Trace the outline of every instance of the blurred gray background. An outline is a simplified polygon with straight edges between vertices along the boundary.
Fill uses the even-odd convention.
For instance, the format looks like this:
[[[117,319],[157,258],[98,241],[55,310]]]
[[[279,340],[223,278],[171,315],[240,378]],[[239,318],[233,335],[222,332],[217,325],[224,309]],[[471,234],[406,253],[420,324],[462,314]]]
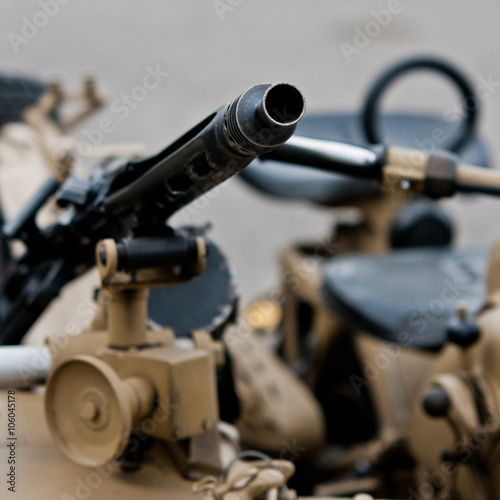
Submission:
[[[475,85],[483,79],[500,83],[500,31],[498,27],[500,4],[493,0],[462,1],[458,0],[373,0],[369,2],[350,0],[322,1],[206,0],[177,1],[89,0],[2,0],[0,7],[0,69],[48,78],[57,75],[69,87],[77,87],[83,74],[89,70],[96,74],[110,104],[79,127],[79,137],[94,129],[102,117],[110,117],[115,126],[104,142],[141,141],[149,153],[160,149],[225,102],[257,82],[291,81],[303,90],[309,111],[357,111],[372,79],[388,65],[410,55],[433,54],[448,58],[466,71]],[[277,259],[280,249],[295,239],[310,237],[320,238],[327,233],[333,217],[331,211],[298,203],[281,203],[257,194],[235,179],[190,221],[214,223],[213,237],[230,256],[244,301],[278,283]],[[422,73],[394,85],[383,106],[387,109],[445,112],[459,97],[446,81]],[[476,198],[447,203],[460,222],[459,244],[489,245],[497,237],[500,208],[499,201]],[[480,130],[488,144],[494,166],[500,157],[500,142],[497,137],[500,123],[500,86],[493,86],[489,96],[483,100]],[[139,102],[118,113],[121,95],[130,93],[140,84],[150,67],[169,74]],[[355,35],[383,11],[393,10],[389,21],[348,61],[342,50],[342,43],[355,45]],[[55,305],[50,314],[57,318],[71,318],[74,309]],[[75,292],[75,287],[68,293],[88,297],[88,286]],[[176,221],[184,222],[181,213]]]

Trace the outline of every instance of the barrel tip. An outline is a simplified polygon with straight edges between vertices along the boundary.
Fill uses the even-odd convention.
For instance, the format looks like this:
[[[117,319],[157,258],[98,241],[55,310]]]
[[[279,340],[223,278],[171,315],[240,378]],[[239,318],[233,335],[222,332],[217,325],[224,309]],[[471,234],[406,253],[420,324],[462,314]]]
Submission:
[[[305,100],[303,95],[297,87],[289,83],[283,82],[279,82],[269,86],[264,95],[262,110],[268,120],[276,126],[289,126],[297,124],[303,116],[305,112]]]

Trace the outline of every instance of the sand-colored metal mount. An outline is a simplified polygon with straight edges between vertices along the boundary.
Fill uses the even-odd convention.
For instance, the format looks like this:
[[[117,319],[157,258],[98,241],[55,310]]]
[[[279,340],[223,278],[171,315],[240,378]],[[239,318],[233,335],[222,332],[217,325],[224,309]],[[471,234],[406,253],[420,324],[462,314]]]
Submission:
[[[176,441],[200,435],[215,427],[219,419],[213,349],[199,348],[189,349],[178,347],[170,330],[146,333],[148,347],[121,349],[107,347],[107,331],[91,331],[79,336],[50,340],[49,347],[53,354],[53,371],[47,385],[45,400],[45,410],[49,427],[57,445],[66,456],[76,463],[89,466],[105,456],[109,459],[118,457],[130,435],[130,421],[134,424],[141,433],[165,441]],[[94,420],[82,420],[81,412],[87,416],[98,410],[110,417],[110,425],[87,433],[99,438],[104,449],[97,451],[86,442],[87,434],[80,434],[81,429],[87,427],[94,428]],[[154,406],[149,405],[153,393]],[[141,393],[138,400],[136,393],[138,389]],[[90,397],[91,404],[86,404]]]
[[[212,355],[213,362],[217,369],[221,369],[225,363],[225,353],[223,345],[220,341],[215,341],[209,332],[202,330],[191,331],[191,336],[197,348],[206,351]]]
[[[103,287],[111,287],[115,290],[131,289],[136,288],[173,285],[184,282],[194,277],[203,273],[206,267],[207,250],[205,241],[202,236],[196,237],[197,252],[198,256],[197,261],[181,266],[167,266],[145,269],[139,269],[131,273],[122,271],[118,269],[118,256],[116,242],[112,239],[104,239],[97,243],[96,250],[96,257],[97,265]]]
[[[83,466],[96,467],[117,458],[124,450],[128,442],[132,429],[131,425],[152,412],[155,393],[154,386],[147,378],[136,376],[121,380],[114,370],[100,359],[85,354],[73,358],[62,364],[52,376],[46,390],[45,402],[46,416],[52,436],[63,453],[74,462]]]
[[[133,346],[141,346],[146,344],[146,335],[148,310],[147,305],[149,290],[147,288],[143,289],[124,290],[119,293],[113,294],[108,304],[108,341],[110,346],[117,348],[127,348]]]
[[[196,237],[196,244],[198,249],[196,262],[177,267],[165,266],[148,269],[139,269],[132,272],[123,272],[118,269],[118,255],[116,243],[113,239],[106,239],[99,242],[96,246],[96,258],[103,288],[109,298],[107,306],[109,345],[114,347],[125,348],[132,346],[140,346],[146,344],[147,304],[150,286],[165,286],[183,282],[201,273],[205,270],[207,253],[205,241],[202,237]]]
[[[147,329],[147,300],[150,283],[167,284],[181,280],[179,276],[174,277],[160,269],[150,269],[151,273],[143,277],[140,270],[129,275],[118,285],[116,247],[113,240],[106,240],[98,245],[98,249],[104,248],[107,258],[102,261],[97,253],[104,290],[107,294],[107,322],[105,331],[91,331],[76,337],[53,339],[49,344],[53,357],[53,370],[48,382],[45,398],[45,412],[51,433],[58,446],[67,457],[77,464],[94,467],[115,459],[123,453],[128,442],[134,425],[140,433],[166,441],[175,441],[195,437],[213,429],[219,420],[216,381],[216,367],[224,362],[222,348],[205,332],[195,332],[193,336],[194,344],[191,349],[177,345],[171,330],[152,332]],[[206,253],[204,243],[200,238],[197,270],[203,269]]]

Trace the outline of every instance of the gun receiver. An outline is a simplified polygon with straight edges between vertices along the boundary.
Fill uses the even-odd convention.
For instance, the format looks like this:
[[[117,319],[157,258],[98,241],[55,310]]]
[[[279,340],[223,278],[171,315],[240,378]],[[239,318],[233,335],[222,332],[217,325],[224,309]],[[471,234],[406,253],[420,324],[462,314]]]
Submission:
[[[305,111],[305,103],[302,95],[296,87],[286,83],[256,85],[208,117],[156,156],[137,162],[129,162],[110,172],[103,166],[97,169],[89,181],[69,177],[55,195],[58,205],[70,208],[57,224],[43,230],[34,225],[36,212],[43,205],[38,198],[33,210],[23,211],[11,227],[15,227],[15,234],[11,231],[7,237],[21,239],[27,247],[26,252],[8,265],[0,291],[0,344],[17,344],[65,284],[94,266],[94,247],[99,240],[107,238],[121,239],[131,235],[145,237],[163,236],[174,232],[164,224],[169,216],[209,190],[240,171],[259,155],[269,152],[289,139]],[[47,200],[54,191],[45,189]]]

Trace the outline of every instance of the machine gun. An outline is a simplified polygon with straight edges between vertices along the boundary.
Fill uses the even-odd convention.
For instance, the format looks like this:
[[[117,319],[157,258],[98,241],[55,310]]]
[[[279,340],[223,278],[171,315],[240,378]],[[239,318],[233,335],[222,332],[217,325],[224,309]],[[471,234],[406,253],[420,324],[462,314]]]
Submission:
[[[195,236],[178,235],[166,224],[166,220],[175,212],[210,189],[242,170],[257,156],[269,152],[290,138],[305,110],[305,102],[299,90],[290,84],[257,84],[205,119],[157,155],[138,162],[127,162],[112,170],[105,163],[96,169],[87,181],[70,175],[60,186],[56,180],[47,181],[28,205],[15,218],[3,226],[3,237],[9,241],[21,240],[27,248],[19,258],[6,258],[0,288],[0,344],[17,344],[44,310],[59,293],[63,286],[95,265],[94,250],[97,242],[105,238],[120,240],[128,238],[167,238],[170,243],[164,250],[172,253],[171,265],[179,263],[191,252],[197,253]],[[53,195],[58,206],[65,208],[57,223],[42,229],[36,222],[37,214]],[[140,259],[147,260],[150,256],[147,251],[153,240],[143,240]]]

